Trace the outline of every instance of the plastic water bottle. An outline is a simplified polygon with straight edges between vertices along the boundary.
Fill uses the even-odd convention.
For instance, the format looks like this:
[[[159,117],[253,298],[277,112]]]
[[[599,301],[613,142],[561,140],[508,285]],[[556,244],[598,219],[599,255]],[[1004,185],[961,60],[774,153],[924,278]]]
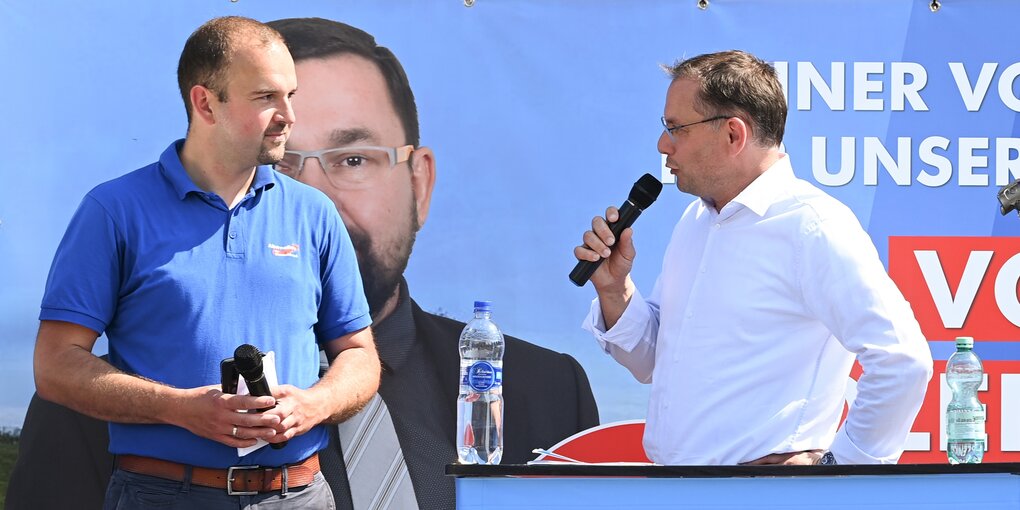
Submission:
[[[957,351],[948,359],[946,367],[946,381],[952,392],[952,399],[947,408],[946,414],[948,459],[951,464],[970,463],[981,463],[986,444],[985,425],[985,411],[977,396],[977,392],[983,380],[983,369],[981,361],[973,352],[973,337],[958,337],[956,341]]]
[[[501,460],[503,449],[502,359],[504,351],[504,338],[498,327],[491,320],[491,303],[487,301],[474,301],[474,317],[465,327],[460,337],[460,387],[457,410],[457,440],[458,462],[470,464],[498,464]]]

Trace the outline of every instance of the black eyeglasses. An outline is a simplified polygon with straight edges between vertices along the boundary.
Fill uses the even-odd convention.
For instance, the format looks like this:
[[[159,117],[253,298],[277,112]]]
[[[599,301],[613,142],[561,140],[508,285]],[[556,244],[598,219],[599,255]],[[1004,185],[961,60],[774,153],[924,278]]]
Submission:
[[[720,115],[690,123],[677,125],[671,127],[667,123],[664,116],[659,118],[667,134],[671,141],[675,142],[674,132],[678,130],[696,125],[713,121],[731,118],[733,116],[725,115]]]

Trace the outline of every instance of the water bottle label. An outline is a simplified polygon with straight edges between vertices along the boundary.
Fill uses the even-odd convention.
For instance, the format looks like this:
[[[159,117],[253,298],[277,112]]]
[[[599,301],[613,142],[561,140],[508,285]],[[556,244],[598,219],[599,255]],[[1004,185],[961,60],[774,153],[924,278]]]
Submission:
[[[469,386],[473,390],[479,392],[487,391],[493,388],[501,386],[502,380],[502,369],[494,366],[490,363],[486,361],[476,361],[468,368],[460,384]]]
[[[947,419],[947,437],[952,441],[983,441],[985,438],[985,414],[983,410],[981,411],[954,411],[948,414]]]

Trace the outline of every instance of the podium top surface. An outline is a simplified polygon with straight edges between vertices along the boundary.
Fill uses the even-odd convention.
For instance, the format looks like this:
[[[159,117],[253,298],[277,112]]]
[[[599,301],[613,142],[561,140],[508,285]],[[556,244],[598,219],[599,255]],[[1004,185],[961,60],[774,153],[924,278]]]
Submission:
[[[519,477],[542,476],[592,477],[702,478],[802,477],[807,476],[860,476],[956,474],[970,474],[993,473],[1020,475],[1020,463],[993,463],[952,465],[946,464],[916,464],[808,466],[677,466],[548,463],[525,465],[477,465],[451,464],[446,466],[446,474],[459,477]]]

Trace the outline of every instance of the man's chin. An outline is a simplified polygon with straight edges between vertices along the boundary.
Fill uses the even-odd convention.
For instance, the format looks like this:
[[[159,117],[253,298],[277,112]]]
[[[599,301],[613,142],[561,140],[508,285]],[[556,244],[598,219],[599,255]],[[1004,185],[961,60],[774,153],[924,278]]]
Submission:
[[[280,147],[267,150],[263,150],[258,156],[257,160],[259,165],[273,165],[282,160],[285,151],[284,147]]]
[[[375,247],[366,232],[353,225],[348,225],[348,232],[357,255],[365,293],[373,319],[382,319],[380,313],[388,311],[386,307],[399,293],[400,284],[410,256],[416,235],[417,227],[412,217],[411,224],[414,228],[409,228],[403,236],[398,237],[401,241],[384,250]],[[410,211],[413,215],[415,210],[412,206]]]
[[[258,157],[259,164],[266,165],[270,165],[278,163],[284,157],[286,149],[286,144],[287,136],[282,135],[278,137],[267,137],[262,143]]]

